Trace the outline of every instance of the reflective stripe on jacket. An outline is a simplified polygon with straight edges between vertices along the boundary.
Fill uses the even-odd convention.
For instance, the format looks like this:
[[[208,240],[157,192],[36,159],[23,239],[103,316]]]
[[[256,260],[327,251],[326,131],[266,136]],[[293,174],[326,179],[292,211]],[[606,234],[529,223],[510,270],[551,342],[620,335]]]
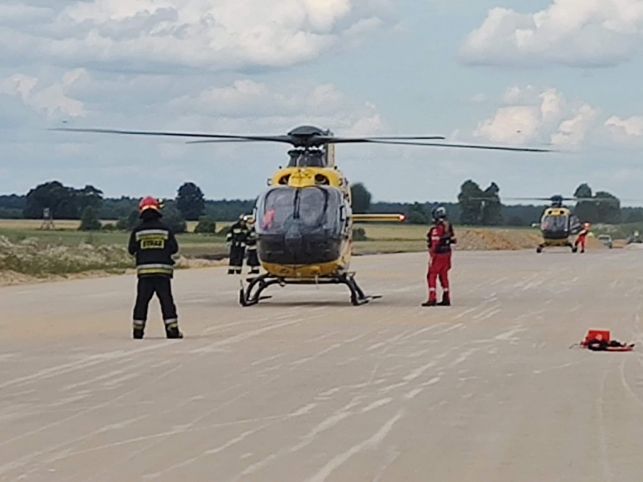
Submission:
[[[129,252],[136,257],[136,267],[138,276],[167,276],[172,277],[174,268],[174,261],[171,256],[178,252],[178,244],[172,231],[157,217],[144,218],[142,222],[132,231],[129,243]]]

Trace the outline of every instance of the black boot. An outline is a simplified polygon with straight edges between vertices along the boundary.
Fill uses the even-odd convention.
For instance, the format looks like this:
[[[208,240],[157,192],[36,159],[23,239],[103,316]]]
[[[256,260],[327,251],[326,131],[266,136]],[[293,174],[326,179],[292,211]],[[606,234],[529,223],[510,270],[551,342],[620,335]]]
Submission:
[[[451,306],[450,297],[448,293],[444,293],[443,296],[442,301],[437,305],[441,306]]]
[[[144,330],[141,328],[133,328],[133,339],[143,339],[144,335]]]
[[[174,327],[166,329],[166,337],[169,339],[180,339],[184,338],[182,332],[177,328],[179,327]]]
[[[421,304],[421,306],[426,307],[430,307],[438,305],[436,300],[429,300]]]
[[[236,273],[235,272],[234,269],[229,268],[227,272],[228,275],[232,275]]]

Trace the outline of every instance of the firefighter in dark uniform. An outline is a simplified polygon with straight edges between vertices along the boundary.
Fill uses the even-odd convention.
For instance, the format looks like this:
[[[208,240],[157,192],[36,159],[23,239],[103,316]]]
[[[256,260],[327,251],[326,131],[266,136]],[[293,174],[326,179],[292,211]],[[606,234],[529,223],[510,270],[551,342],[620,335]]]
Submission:
[[[132,231],[129,242],[129,252],[136,257],[136,266],[138,278],[137,296],[133,314],[133,337],[138,340],[143,338],[147,319],[149,302],[155,293],[160,302],[165,329],[167,338],[184,338],[178,326],[178,317],[171,290],[171,280],[173,276],[174,262],[172,255],[178,252],[178,244],[173,233],[161,220],[161,207],[159,201],[152,197],[145,197],[139,204],[141,223]]]
[[[228,274],[241,274],[246,250],[246,243],[248,236],[248,232],[247,219],[245,215],[241,215],[238,221],[231,226],[226,238],[226,242],[228,243],[230,249],[229,258],[229,265]]]
[[[447,218],[446,209],[441,206],[435,208],[432,214],[434,225],[427,234],[427,246],[429,253],[429,264],[427,276],[428,290],[428,300],[421,305],[424,306],[450,306],[451,302],[450,291],[450,286],[448,273],[451,268],[452,249],[451,246],[456,243],[456,240],[453,228]],[[437,282],[439,278],[443,291],[442,299],[438,304],[437,299]]]
[[[248,233],[246,239],[247,260],[247,264],[249,268],[249,274],[260,274],[260,263],[258,258],[257,249],[257,236],[254,224],[254,218],[248,215],[246,218],[248,229]]]

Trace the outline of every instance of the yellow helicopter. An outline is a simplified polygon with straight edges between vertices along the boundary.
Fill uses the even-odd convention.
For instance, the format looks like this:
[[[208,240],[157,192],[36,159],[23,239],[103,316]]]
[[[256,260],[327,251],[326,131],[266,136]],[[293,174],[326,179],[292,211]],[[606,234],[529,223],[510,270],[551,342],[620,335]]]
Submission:
[[[545,208],[541,217],[539,226],[543,240],[536,248],[537,253],[541,253],[546,247],[564,247],[569,248],[574,253],[578,250],[570,238],[581,231],[582,227],[580,219],[574,214],[572,210],[564,205],[564,201],[585,202],[606,202],[610,201],[606,199],[569,197],[564,197],[561,195],[554,195],[550,197],[538,197],[506,198],[513,200],[524,200],[547,201],[551,203],[549,207]]]
[[[269,182],[269,188],[258,197],[254,214],[259,259],[265,273],[241,282],[239,301],[242,306],[250,306],[270,297],[261,295],[271,285],[304,284],[342,284],[348,287],[352,305],[361,305],[380,296],[367,296],[355,281],[355,273],[349,270],[352,248],[352,226],[354,222],[404,222],[404,215],[368,214],[353,214],[351,207],[350,184],[335,163],[335,145],[357,143],[407,145],[528,152],[547,152],[546,149],[430,142],[445,139],[441,136],[335,137],[331,131],[312,126],[300,126],[283,135],[242,135],[91,129],[58,128],[54,130],[96,133],[199,138],[189,144],[229,142],[276,142],[292,145],[287,166],[276,171]]]

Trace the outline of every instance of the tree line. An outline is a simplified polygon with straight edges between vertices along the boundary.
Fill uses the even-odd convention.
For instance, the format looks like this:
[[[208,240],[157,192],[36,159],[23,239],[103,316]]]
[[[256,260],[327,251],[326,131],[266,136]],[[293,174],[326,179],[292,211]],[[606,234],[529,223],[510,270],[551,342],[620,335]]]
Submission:
[[[484,189],[472,180],[467,180],[461,186],[456,203],[423,202],[372,202],[372,195],[361,182],[351,185],[352,205],[354,213],[401,213],[407,215],[407,222],[415,224],[427,224],[431,222],[431,213],[436,204],[444,205],[451,219],[465,225],[498,226],[528,226],[539,221],[546,204],[502,205],[499,186],[493,181]],[[0,218],[42,219],[46,209],[53,219],[80,219],[87,229],[100,229],[99,219],[117,221],[107,224],[107,229],[130,229],[138,220],[137,210],[139,198],[132,197],[106,198],[101,190],[92,185],[76,188],[64,185],[58,181],[51,181],[36,186],[24,195],[0,195]],[[165,219],[171,221],[178,232],[185,231],[185,221],[233,221],[242,214],[252,212],[256,199],[214,200],[206,199],[201,189],[193,182],[185,182],[178,188],[175,198],[163,201]],[[582,183],[574,192],[574,196],[581,199],[573,210],[583,222],[602,223],[638,222],[643,221],[643,208],[622,208],[617,197],[605,191],[593,192],[588,183]]]

